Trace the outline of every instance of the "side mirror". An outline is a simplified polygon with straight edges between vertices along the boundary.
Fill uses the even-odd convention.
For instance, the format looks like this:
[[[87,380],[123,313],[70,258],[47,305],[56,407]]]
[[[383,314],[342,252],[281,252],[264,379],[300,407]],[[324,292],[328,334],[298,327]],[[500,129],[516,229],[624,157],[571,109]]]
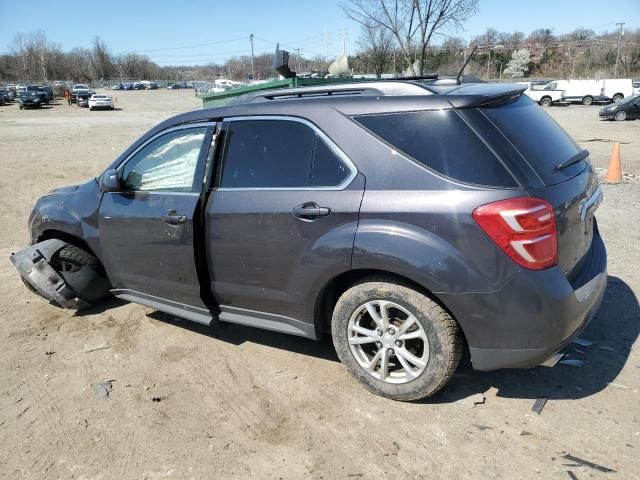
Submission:
[[[100,180],[100,189],[104,192],[116,192],[121,191],[121,179],[120,172],[115,169],[110,169],[105,172],[102,176]]]

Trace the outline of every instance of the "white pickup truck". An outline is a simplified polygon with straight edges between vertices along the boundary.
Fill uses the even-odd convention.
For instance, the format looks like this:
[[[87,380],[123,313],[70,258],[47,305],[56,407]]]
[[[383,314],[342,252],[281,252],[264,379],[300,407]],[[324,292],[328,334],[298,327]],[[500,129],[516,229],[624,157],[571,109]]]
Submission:
[[[540,105],[544,107],[548,107],[554,104],[559,104],[564,103],[564,90],[543,90],[541,86],[534,85],[532,82],[517,82],[520,84],[526,85],[528,89],[523,92]]]

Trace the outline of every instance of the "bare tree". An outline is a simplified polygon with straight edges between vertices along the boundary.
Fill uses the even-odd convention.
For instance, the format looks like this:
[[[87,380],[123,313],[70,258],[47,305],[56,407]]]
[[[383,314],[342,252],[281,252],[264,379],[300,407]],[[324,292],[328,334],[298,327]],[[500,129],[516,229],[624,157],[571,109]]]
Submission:
[[[371,65],[378,79],[391,66],[393,54],[394,40],[392,33],[390,31],[379,26],[370,26],[362,25],[362,31],[357,43],[362,50],[361,57],[365,58],[366,63]]]
[[[11,51],[15,58],[17,70],[22,77],[28,80],[30,79],[29,70],[29,52],[27,44],[27,37],[24,33],[18,32],[14,36],[11,48]]]
[[[478,0],[350,0],[342,6],[343,10],[348,17],[366,27],[378,27],[388,30],[394,37],[401,51],[406,63],[411,66],[414,75],[423,75],[425,67],[425,59],[427,48],[435,35],[449,29],[459,30],[467,18],[478,11]]]

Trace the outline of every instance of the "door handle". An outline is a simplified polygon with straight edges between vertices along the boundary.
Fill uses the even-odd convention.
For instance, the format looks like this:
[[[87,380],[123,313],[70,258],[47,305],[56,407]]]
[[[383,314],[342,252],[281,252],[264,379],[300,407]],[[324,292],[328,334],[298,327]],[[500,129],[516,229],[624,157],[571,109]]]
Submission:
[[[308,202],[294,207],[292,211],[293,215],[304,220],[313,220],[319,217],[324,217],[329,216],[331,212],[330,208],[326,207],[321,207],[314,202]]]
[[[176,209],[171,209],[162,214],[162,220],[166,223],[172,225],[177,225],[186,223],[187,219],[186,215],[177,215]]]

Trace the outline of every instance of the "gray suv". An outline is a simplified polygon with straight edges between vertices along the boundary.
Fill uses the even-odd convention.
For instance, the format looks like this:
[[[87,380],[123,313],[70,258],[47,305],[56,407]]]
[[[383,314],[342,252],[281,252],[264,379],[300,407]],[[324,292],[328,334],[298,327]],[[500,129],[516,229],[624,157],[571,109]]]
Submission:
[[[368,390],[401,401],[432,396],[450,380],[466,348],[477,371],[554,364],[559,352],[586,326],[597,310],[606,286],[606,252],[593,214],[603,197],[588,156],[545,112],[522,93],[522,85],[460,84],[443,80],[397,80],[255,92],[238,98],[232,105],[190,112],[167,120],[146,133],[113,162],[100,177],[83,184],[55,190],[38,200],[29,219],[32,246],[11,257],[28,287],[62,307],[81,308],[109,294],[201,323],[230,322],[318,339],[329,333],[341,362]]]

